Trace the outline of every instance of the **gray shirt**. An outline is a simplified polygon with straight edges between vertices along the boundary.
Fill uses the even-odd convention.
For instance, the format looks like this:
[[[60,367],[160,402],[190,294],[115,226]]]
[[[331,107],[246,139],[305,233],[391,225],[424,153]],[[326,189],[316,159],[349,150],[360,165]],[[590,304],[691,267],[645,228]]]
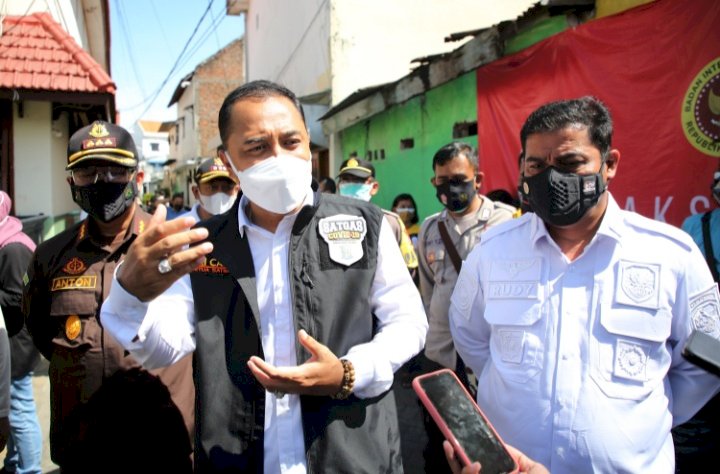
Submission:
[[[429,323],[425,349],[425,355],[430,359],[448,368],[456,369],[456,354],[448,322],[448,313],[450,300],[458,275],[447,252],[438,228],[438,221],[444,222],[450,237],[460,257],[464,260],[480,239],[482,233],[489,227],[511,219],[516,210],[514,207],[498,202],[494,202],[481,195],[482,204],[474,214],[455,219],[445,210],[426,218],[421,227],[418,238],[418,246],[420,290]]]

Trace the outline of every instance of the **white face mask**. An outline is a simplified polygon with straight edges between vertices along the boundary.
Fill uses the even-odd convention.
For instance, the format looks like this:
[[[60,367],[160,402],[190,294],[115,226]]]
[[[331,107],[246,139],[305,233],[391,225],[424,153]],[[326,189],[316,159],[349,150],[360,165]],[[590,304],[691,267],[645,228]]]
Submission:
[[[229,210],[233,206],[236,195],[229,195],[223,192],[218,192],[208,197],[199,193],[199,200],[202,207],[211,214],[216,215],[221,214]]]
[[[267,158],[241,172],[237,170],[230,155],[226,153],[233,170],[238,177],[243,194],[247,196],[249,200],[265,210],[278,214],[286,214],[297,208],[302,202],[311,186],[312,178],[312,166],[310,161],[291,155],[282,155]]]

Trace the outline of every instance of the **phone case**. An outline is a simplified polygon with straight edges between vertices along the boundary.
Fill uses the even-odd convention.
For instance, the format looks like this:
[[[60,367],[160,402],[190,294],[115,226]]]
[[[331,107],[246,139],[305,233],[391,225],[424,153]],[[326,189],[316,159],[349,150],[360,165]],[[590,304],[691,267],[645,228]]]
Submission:
[[[446,377],[451,376],[454,382],[450,384],[450,390],[456,391],[469,401],[477,415],[477,419],[485,429],[497,442],[502,448],[502,452],[495,452],[494,454],[503,458],[509,458],[512,462],[513,469],[501,472],[518,473],[518,468],[517,461],[507,450],[502,440],[455,374],[454,372],[448,369],[441,369],[441,370],[418,376],[412,381],[413,388],[423,404],[426,408],[436,423],[447,440],[451,443],[455,450],[457,456],[463,465],[470,465],[473,461],[468,455],[453,431],[436,407],[436,403],[428,394],[423,387],[424,381],[433,377],[443,376]],[[486,470],[483,466],[482,473],[491,472]],[[484,465],[482,458],[477,460]],[[481,442],[478,438],[477,443]]]

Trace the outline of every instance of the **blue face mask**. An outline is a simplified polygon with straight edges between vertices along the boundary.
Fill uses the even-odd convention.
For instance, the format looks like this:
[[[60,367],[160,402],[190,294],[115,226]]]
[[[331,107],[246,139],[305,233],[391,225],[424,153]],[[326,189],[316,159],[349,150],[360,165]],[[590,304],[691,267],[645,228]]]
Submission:
[[[340,195],[354,198],[369,202],[371,198],[371,192],[373,187],[373,183],[341,183],[339,186],[339,193]]]

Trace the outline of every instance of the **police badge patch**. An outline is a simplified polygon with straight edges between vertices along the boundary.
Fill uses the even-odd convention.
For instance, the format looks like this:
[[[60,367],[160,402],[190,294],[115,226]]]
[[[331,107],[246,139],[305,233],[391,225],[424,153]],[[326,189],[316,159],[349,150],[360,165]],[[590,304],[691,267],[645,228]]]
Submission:
[[[615,294],[617,302],[627,305],[652,309],[658,309],[659,305],[660,271],[661,268],[659,264],[633,262],[620,259],[619,264],[617,286]]]
[[[318,230],[322,238],[328,245],[330,259],[342,265],[349,266],[358,261],[362,258],[364,253],[362,243],[367,231],[367,227],[365,219],[360,216],[355,216],[340,214],[328,217],[319,220],[318,226]]]
[[[619,339],[616,344],[614,368],[613,373],[617,376],[623,378],[642,382],[646,381],[646,369],[648,358],[649,349],[644,344]]]
[[[714,284],[712,287],[696,295],[691,297],[689,302],[692,321],[694,328],[715,338],[720,338],[720,304],[717,287]]]

